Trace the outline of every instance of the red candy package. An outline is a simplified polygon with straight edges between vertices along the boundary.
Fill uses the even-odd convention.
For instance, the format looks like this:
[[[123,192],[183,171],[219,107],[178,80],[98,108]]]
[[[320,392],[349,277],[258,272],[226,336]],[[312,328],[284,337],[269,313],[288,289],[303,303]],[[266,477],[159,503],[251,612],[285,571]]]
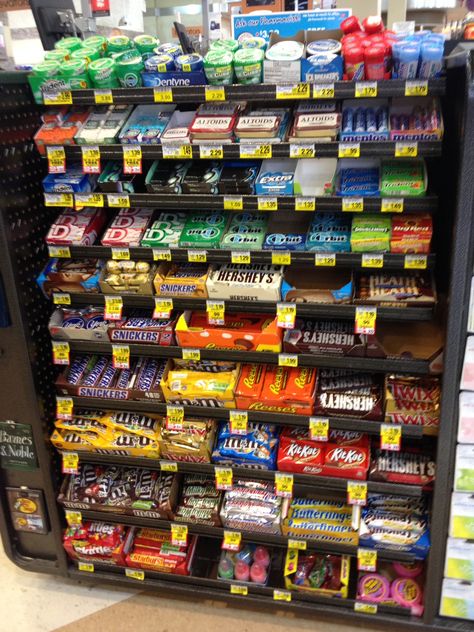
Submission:
[[[187,546],[176,546],[171,543],[171,532],[152,529],[144,528],[138,530],[132,529],[127,538],[124,548],[126,556],[125,562],[127,566],[147,569],[160,572],[186,575],[190,573],[191,565],[197,541],[195,536],[189,536]]]
[[[112,564],[124,564],[124,560],[122,548],[127,534],[127,528],[122,525],[109,524],[102,522],[86,522],[82,525],[70,527],[65,530],[63,537],[63,545],[70,558],[88,562],[98,562]]]

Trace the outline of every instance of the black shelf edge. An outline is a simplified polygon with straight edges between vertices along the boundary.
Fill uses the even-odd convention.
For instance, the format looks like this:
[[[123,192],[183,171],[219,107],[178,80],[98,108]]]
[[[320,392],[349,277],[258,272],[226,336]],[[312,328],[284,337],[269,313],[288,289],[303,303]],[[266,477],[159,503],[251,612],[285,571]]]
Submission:
[[[356,305],[297,303],[297,316],[303,316],[327,319],[333,318],[338,319],[355,319]],[[377,307],[377,320],[410,322],[419,321],[431,321],[435,312],[433,307],[404,307]],[[234,312],[270,313],[275,313],[277,302],[265,301],[246,301],[224,300],[226,310]],[[155,296],[137,295],[129,295],[123,294],[122,299],[124,308],[139,308],[148,309],[153,312],[155,305]],[[99,293],[84,293],[70,293],[71,304],[75,306],[104,305],[104,295]],[[180,298],[168,297],[164,296],[160,298],[173,298],[174,309],[183,310],[187,309],[196,310],[206,310],[206,299]]]
[[[265,196],[249,195],[238,195],[187,194],[179,195],[175,194],[131,193],[123,194],[129,201],[131,207],[148,207],[164,209],[176,209],[182,212],[201,210],[219,210],[224,209],[224,198],[242,198],[243,211],[258,211],[258,199]],[[435,212],[438,208],[438,198],[435,194],[426,196],[398,198],[403,200],[403,213]],[[342,202],[343,196],[319,196],[314,198],[316,212],[342,212]],[[363,212],[374,213],[382,212],[389,215],[399,213],[381,210],[382,200],[388,200],[392,198],[368,197],[363,197]],[[277,196],[278,210],[295,211],[295,203],[298,198],[312,197],[314,196]],[[103,195],[104,206],[110,208],[118,208],[108,204],[107,192],[94,191]],[[312,213],[315,211],[296,211],[300,213]],[[122,195],[117,193],[108,192],[114,195]]]
[[[120,401],[86,397],[71,397],[75,407],[105,410],[114,410],[160,414],[166,415],[166,404],[149,401],[122,400]],[[250,422],[272,423],[276,425],[308,428],[310,417],[302,415],[275,413],[263,411],[246,410]],[[380,437],[380,426],[383,421],[371,421],[348,417],[323,417],[328,420],[330,429],[363,432]],[[219,421],[229,421],[229,409],[194,406],[184,406],[185,417],[195,417],[212,418]],[[423,439],[423,426],[402,425],[402,437],[408,439]]]
[[[175,521],[169,520],[159,520],[151,518],[141,517],[90,510],[81,510],[82,517],[88,520],[112,522],[129,526],[145,527],[168,530]],[[315,540],[305,539],[307,550],[317,551],[352,556],[357,556],[358,546],[323,542]],[[244,541],[260,543],[287,549],[289,539],[303,539],[301,538],[288,538],[287,536],[240,530]],[[189,523],[180,521],[180,524],[187,524],[189,534],[212,537],[218,539],[223,539],[225,530],[235,531],[237,529]],[[408,553],[377,549],[377,560],[391,561],[413,562],[417,558],[413,555]]]
[[[294,486],[321,494],[329,493],[345,494],[347,490],[347,484],[349,479],[305,474],[293,473]],[[159,460],[137,457],[123,457],[116,455],[106,455],[79,451],[79,460],[88,463],[101,463],[161,470],[161,464]],[[373,481],[367,480],[368,493],[380,493],[404,496],[415,498],[421,497],[423,490],[421,486]],[[234,478],[255,479],[259,480],[274,481],[276,471],[270,470],[262,470],[232,466]],[[219,464],[204,463],[178,463],[178,471],[182,473],[194,473],[213,477],[215,473],[215,467],[219,467]]]
[[[415,375],[424,375],[429,374],[429,360],[395,359],[361,358],[349,356],[298,354],[298,366],[352,369],[373,372],[392,373],[407,373]],[[231,361],[246,363],[253,363],[278,364],[279,354],[274,352],[261,352],[235,351],[224,349],[203,349],[199,349],[202,360]],[[116,342],[129,347],[132,356],[141,356],[161,358],[183,358],[183,348],[178,346],[166,346],[143,344],[128,344],[124,342]],[[90,353],[111,354],[113,345],[108,342],[71,340],[69,344],[70,350],[83,353]]]
[[[360,157],[395,157],[396,141],[371,141],[360,143]],[[417,155],[425,157],[439,157],[442,153],[442,140],[432,140],[430,141],[417,141]],[[99,145],[101,158],[119,160],[123,159],[123,147],[128,147],[132,145],[110,144]],[[338,157],[339,142],[316,143],[316,157]],[[141,145],[143,160],[163,159],[162,145],[146,145]],[[272,158],[290,158],[290,143],[272,143]],[[223,159],[240,159],[240,143],[223,144]],[[66,157],[78,161],[82,160],[82,146],[76,145],[64,146]],[[199,144],[192,144],[192,158],[196,159],[200,158]],[[263,139],[249,143],[261,145],[267,144]],[[399,142],[413,142],[408,139]],[[348,142],[341,141],[342,145]]]
[[[227,100],[237,99],[235,100],[267,101],[276,99],[276,85],[263,83],[255,85],[237,85],[225,86],[225,95]],[[123,88],[111,90],[114,104],[139,104],[154,103],[154,89],[150,87],[140,87],[138,88]],[[205,86],[200,85],[172,87],[173,103],[193,103],[205,101]],[[405,96],[405,90],[406,84],[405,80],[398,80],[393,79],[377,81],[377,97],[398,97]],[[336,81],[334,85],[334,99],[355,98],[355,82],[349,81]],[[82,105],[95,105],[94,89],[72,91],[73,104]],[[445,94],[446,82],[444,78],[428,80],[428,96],[441,96]]]
[[[70,253],[73,258],[112,258],[112,248],[105,246],[69,246]],[[362,268],[363,254],[357,253],[334,253],[336,257],[336,267],[353,267]],[[204,249],[208,263],[232,263],[232,253],[237,251],[214,249]],[[405,255],[399,254],[383,253],[383,269],[395,270],[405,268]],[[291,262],[295,264],[310,264],[315,265],[315,252],[305,251],[291,251]],[[129,249],[131,259],[154,261],[153,249],[149,247],[131,247]],[[255,264],[272,264],[272,250],[250,250],[251,262]],[[188,248],[172,248],[170,252],[172,261],[184,262],[188,261]],[[435,265],[436,254],[429,254],[427,258],[427,269],[433,269]],[[324,256],[329,253],[317,253]],[[374,269],[365,267],[364,269]]]

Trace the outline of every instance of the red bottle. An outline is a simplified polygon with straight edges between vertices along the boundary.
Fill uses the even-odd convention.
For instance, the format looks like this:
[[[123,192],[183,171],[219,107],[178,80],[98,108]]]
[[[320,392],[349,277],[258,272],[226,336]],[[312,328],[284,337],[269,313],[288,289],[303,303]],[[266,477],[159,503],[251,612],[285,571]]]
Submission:
[[[353,44],[344,49],[344,53],[345,75],[348,80],[364,80],[364,50],[361,45]]]
[[[351,16],[342,21],[340,25],[340,29],[342,30],[345,35],[358,31],[361,31],[361,26],[359,21],[356,16]]]
[[[380,16],[368,16],[363,20],[362,25],[364,30],[367,34],[371,34],[383,31],[384,27],[382,19]]]
[[[365,76],[365,80],[381,80],[385,78],[385,62],[386,48],[384,44],[375,44],[370,47],[364,49]]]

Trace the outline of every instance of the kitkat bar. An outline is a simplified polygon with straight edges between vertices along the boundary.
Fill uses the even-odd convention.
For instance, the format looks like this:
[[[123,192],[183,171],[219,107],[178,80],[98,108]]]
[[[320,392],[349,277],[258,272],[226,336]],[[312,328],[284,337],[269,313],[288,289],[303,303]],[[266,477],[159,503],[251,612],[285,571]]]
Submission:
[[[285,428],[280,437],[277,459],[278,469],[284,471],[365,480],[367,476],[370,458],[370,447],[368,436],[362,433],[345,431],[330,431],[328,442],[311,441],[308,430],[300,428]]]
[[[285,352],[294,353],[328,354],[341,356],[345,355],[362,357],[366,355],[366,348],[368,336],[354,333],[354,326],[350,321],[316,320],[297,318],[294,328],[285,332],[283,346]]]
[[[435,477],[436,466],[434,458],[432,456],[413,450],[397,452],[384,450],[378,448],[373,450],[369,473],[369,480],[424,486],[429,486],[433,481]]]
[[[94,244],[102,230],[106,217],[105,210],[100,208],[91,208],[87,207],[77,211],[67,209],[62,211],[50,228],[46,237],[46,243],[49,245],[82,245],[89,246]]]
[[[312,414],[317,377],[316,369],[304,367],[297,367],[293,368],[255,364],[242,365],[241,371],[235,393],[238,408],[252,410],[305,415]]]

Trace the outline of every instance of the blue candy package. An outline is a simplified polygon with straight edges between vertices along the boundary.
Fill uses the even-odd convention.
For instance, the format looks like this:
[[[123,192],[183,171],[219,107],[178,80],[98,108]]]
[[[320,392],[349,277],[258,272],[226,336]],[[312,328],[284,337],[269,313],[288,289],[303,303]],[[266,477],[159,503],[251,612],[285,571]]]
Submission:
[[[305,249],[305,244],[306,234],[294,234],[270,233],[266,235],[263,247],[264,250],[281,250],[300,251]]]
[[[67,168],[66,173],[49,173],[43,180],[43,188],[46,193],[87,193],[94,190],[97,176],[86,174],[84,175],[82,165],[74,164]]]
[[[307,251],[318,252],[350,252],[351,248],[350,239],[350,232],[311,232],[311,229],[306,236],[305,248]]]
[[[294,189],[294,177],[296,165],[295,161],[291,160],[264,160],[256,180],[255,186],[257,195],[293,195]]]
[[[216,444],[212,454],[212,461],[217,464],[243,466],[259,469],[273,470],[276,466],[277,449],[278,441],[275,427],[267,424],[248,424],[248,432],[244,435],[231,434],[229,423],[221,424]]]

